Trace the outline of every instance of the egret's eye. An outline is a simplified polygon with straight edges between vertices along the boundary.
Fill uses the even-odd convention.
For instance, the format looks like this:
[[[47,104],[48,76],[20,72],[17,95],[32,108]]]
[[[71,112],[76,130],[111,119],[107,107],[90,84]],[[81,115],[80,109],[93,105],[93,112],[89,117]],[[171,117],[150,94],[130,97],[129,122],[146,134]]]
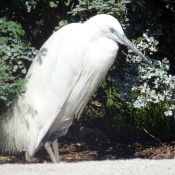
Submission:
[[[113,28],[110,28],[111,33],[113,33],[117,31]]]

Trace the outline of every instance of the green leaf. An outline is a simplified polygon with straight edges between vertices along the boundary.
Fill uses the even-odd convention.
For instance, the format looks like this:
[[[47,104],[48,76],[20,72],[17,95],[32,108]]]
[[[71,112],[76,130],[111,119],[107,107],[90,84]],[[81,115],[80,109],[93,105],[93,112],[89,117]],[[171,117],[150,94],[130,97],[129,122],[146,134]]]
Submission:
[[[70,0],[67,0],[67,3],[65,0],[64,4],[67,6],[69,6],[70,2]]]
[[[49,5],[51,8],[55,8],[59,5],[55,3],[56,2],[51,1],[50,0]]]

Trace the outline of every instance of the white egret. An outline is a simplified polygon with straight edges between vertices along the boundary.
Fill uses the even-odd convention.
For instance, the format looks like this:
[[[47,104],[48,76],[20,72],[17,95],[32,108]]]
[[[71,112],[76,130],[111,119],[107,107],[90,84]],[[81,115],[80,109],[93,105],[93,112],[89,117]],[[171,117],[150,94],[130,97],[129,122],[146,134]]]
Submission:
[[[114,62],[119,48],[118,43],[124,44],[129,47],[147,63],[151,66],[151,64],[146,58],[126,37],[119,23],[113,16],[103,14],[93,17],[83,24],[73,23],[62,28],[50,37],[41,48],[38,54],[34,60],[27,74],[26,78],[27,80],[25,93],[21,95],[7,111],[1,114],[0,121],[0,147],[3,152],[15,153],[25,151],[26,153],[26,160],[29,161],[43,144],[50,156],[53,162],[58,162],[59,160],[57,141],[57,137],[59,137],[66,133],[74,118],[79,118],[85,106],[99,85],[105,77],[108,71]],[[53,148],[51,147],[49,139],[53,142]]]

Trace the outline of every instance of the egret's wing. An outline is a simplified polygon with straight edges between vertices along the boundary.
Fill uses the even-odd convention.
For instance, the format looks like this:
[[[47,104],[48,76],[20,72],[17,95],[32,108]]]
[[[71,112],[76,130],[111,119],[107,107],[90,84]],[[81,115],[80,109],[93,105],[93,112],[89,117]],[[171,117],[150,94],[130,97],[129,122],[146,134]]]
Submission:
[[[36,149],[43,138],[59,113],[63,105],[68,97],[80,75],[80,69],[81,59],[77,58],[81,57],[80,53],[75,53],[74,46],[71,45],[71,35],[78,35],[78,31],[82,24],[72,24],[65,27],[59,31],[53,34],[46,42],[40,50],[33,62],[26,77],[28,81],[26,85],[27,89],[25,95],[30,106],[35,110],[33,113],[34,117],[29,115],[27,119],[33,129],[33,132],[37,132],[33,137],[37,138],[32,138],[29,150]]]

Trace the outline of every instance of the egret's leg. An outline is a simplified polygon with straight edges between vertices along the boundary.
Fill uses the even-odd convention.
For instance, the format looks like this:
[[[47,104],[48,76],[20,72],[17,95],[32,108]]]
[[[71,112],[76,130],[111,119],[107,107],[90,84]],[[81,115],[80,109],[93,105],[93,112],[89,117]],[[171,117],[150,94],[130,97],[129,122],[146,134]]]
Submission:
[[[25,155],[25,159],[27,162],[31,162],[31,158],[26,151]]]
[[[53,150],[55,157],[56,161],[59,162],[60,162],[59,153],[58,143],[58,139],[56,138],[52,143]]]
[[[48,153],[53,163],[57,163],[57,161],[54,154],[51,146],[49,141],[47,141],[44,143],[44,147]]]

